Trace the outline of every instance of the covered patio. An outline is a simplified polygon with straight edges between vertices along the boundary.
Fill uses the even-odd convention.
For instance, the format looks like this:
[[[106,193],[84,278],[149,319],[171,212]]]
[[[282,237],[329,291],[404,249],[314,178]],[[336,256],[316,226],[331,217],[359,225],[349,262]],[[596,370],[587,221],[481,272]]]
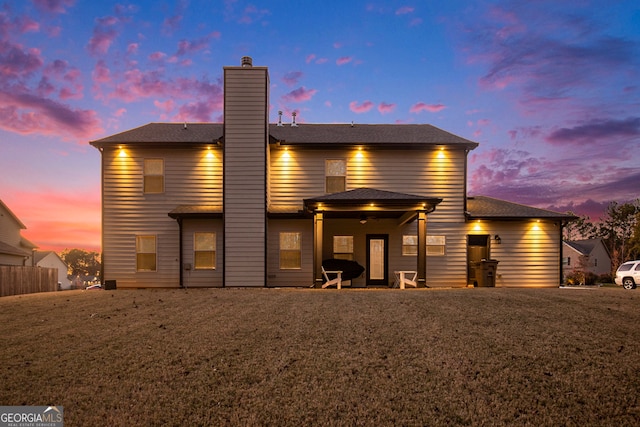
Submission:
[[[368,188],[359,188],[353,190],[330,194],[304,200],[304,209],[313,215],[313,274],[315,287],[321,287],[324,280],[322,269],[322,264],[330,242],[326,242],[326,231],[330,229],[332,223],[342,224],[343,230],[347,227],[355,227],[359,224],[363,226],[371,221],[383,221],[384,225],[369,231],[358,229],[353,233],[366,239],[366,262],[365,269],[367,286],[388,286],[393,272],[399,273],[406,270],[389,261],[389,238],[402,240],[402,229],[408,224],[417,221],[417,245],[415,257],[415,276],[407,275],[408,280],[412,276],[417,287],[426,287],[426,253],[427,215],[435,210],[437,205],[442,202],[441,198],[427,197]]]

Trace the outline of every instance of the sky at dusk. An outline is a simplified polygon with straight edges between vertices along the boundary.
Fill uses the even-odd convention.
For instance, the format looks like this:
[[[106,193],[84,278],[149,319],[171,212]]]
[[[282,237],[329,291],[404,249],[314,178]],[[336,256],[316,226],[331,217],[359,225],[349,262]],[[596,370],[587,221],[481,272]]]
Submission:
[[[270,122],[277,122],[277,110],[283,110],[286,123],[294,110],[300,123],[428,123],[481,144],[469,154],[469,195],[484,195],[563,212],[569,210],[598,220],[609,201],[629,201],[640,197],[640,1],[566,1],[331,1],[315,2],[269,1],[139,0],[118,2],[87,0],[0,0],[0,197],[27,227],[21,234],[44,250],[79,248],[100,251],[100,153],[87,142],[152,122],[218,122],[222,120],[222,66],[239,65],[241,56],[252,56],[254,65],[270,67]]]

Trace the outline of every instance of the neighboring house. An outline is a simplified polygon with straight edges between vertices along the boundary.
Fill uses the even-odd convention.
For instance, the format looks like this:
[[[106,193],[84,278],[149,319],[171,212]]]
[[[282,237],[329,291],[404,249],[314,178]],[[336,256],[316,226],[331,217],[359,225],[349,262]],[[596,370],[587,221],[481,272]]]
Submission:
[[[0,200],[0,265],[26,266],[31,264],[32,252],[38,247],[20,235],[22,230],[27,228],[8,207],[5,203]]]
[[[323,281],[322,261],[331,258],[353,259],[365,267],[365,273],[350,284],[357,287],[393,284],[396,271],[415,271],[418,286],[463,287],[475,282],[472,263],[491,258],[499,260],[495,286],[558,287],[562,278],[561,247],[562,225],[576,217],[485,197],[467,197],[467,156],[478,144],[429,125],[295,124],[269,124],[269,80],[267,67],[252,67],[250,58],[244,58],[242,67],[224,67],[224,123],[153,123],[90,143],[102,153],[102,216],[103,270],[101,278],[117,281],[117,287],[317,286]]]
[[[71,283],[67,276],[68,268],[67,264],[63,261],[57,253],[53,251],[35,251],[33,261],[35,266],[41,267],[54,268],[58,269],[58,281],[60,288],[65,290],[70,289]]]
[[[563,241],[563,268],[565,276],[578,271],[583,272],[590,272],[598,275],[607,274],[611,274],[612,266],[610,254],[602,239],[591,239],[572,241]]]

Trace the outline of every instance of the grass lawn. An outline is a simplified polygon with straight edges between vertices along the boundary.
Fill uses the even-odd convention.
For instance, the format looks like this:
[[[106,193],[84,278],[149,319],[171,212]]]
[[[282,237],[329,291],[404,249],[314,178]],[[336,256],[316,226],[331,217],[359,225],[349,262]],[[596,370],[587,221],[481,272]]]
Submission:
[[[576,425],[638,425],[640,421],[640,290],[626,291],[620,288],[570,289],[475,289],[432,290],[320,290],[250,289],[72,291],[0,298],[0,405],[63,405],[67,426],[326,425]]]

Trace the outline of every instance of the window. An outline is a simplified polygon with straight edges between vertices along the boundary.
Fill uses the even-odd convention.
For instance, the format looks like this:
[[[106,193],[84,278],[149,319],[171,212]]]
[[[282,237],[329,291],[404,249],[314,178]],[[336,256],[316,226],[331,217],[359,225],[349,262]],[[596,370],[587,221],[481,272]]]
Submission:
[[[417,240],[417,236],[413,235],[403,235],[402,242],[402,256],[417,256],[417,251],[418,245]]]
[[[136,271],[156,271],[156,236],[136,236]]]
[[[354,260],[354,243],[353,236],[333,236],[333,257],[337,259]]]
[[[216,268],[216,237],[215,233],[203,232],[196,232],[194,235],[194,267],[196,270],[201,269],[207,269],[211,270]]]
[[[426,240],[427,249],[426,252],[427,256],[444,256],[445,254],[446,240],[445,236],[433,236],[427,235]]]
[[[346,161],[343,159],[338,159],[336,160],[326,160],[325,167],[325,178],[326,176],[325,189],[326,193],[334,193],[346,191]]]
[[[144,193],[164,193],[164,159],[144,159]]]
[[[280,232],[280,269],[301,269],[301,233],[297,232]]]
[[[426,255],[431,256],[441,256],[445,255],[446,240],[445,236],[434,236],[426,235]],[[403,235],[402,246],[402,256],[417,256],[418,250],[418,238],[414,235]]]

